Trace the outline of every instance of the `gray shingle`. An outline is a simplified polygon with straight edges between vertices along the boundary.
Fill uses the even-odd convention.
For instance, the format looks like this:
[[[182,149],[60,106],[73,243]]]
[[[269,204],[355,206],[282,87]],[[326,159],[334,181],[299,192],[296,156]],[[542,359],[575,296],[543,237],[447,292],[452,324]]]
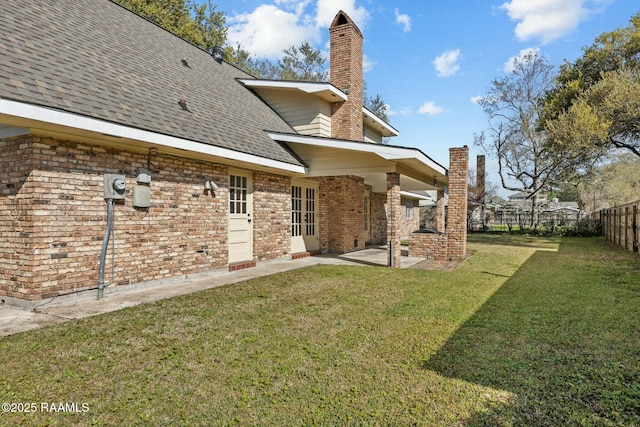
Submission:
[[[1,0],[0,5],[0,97],[72,112],[129,126],[213,145],[288,163],[300,164],[299,160],[286,149],[269,138],[263,131],[294,132],[292,128],[261,100],[235,80],[249,77],[245,73],[226,63],[219,64],[206,52],[190,44],[108,0]],[[184,111],[177,102],[186,98],[189,111]],[[188,67],[180,61],[187,57]]]

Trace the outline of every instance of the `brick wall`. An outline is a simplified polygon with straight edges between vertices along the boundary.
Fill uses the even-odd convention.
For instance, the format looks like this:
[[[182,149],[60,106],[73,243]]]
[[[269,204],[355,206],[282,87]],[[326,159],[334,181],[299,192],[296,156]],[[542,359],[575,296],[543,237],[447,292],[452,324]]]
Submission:
[[[318,177],[319,185],[320,223],[320,244],[322,252],[343,253],[365,248],[364,215],[364,194],[365,186],[363,178],[352,176]]]
[[[348,100],[344,102],[334,103],[332,107],[332,138],[361,141],[364,139],[362,110],[363,102],[362,46],[363,40],[362,33],[346,14],[340,12],[335,18],[329,29],[330,35],[330,82],[339,89],[348,93]]]
[[[426,233],[412,233],[409,242],[409,255],[413,257],[417,257],[440,261],[444,261],[448,258],[447,247],[448,240],[446,235]]]
[[[290,252],[291,246],[291,177],[256,172],[253,176],[254,199],[254,258],[260,261],[287,256]]]
[[[467,208],[468,200],[468,146],[460,148],[450,148],[450,155],[449,178],[449,193],[447,215],[446,233],[448,240],[448,246],[447,251],[449,259],[456,260],[464,259],[466,255]]]
[[[209,270],[227,265],[227,232],[228,168],[223,165],[152,153],[150,157],[151,181],[151,208],[133,208],[131,195],[137,168],[148,166],[148,154],[117,150],[88,144],[37,136],[28,136],[3,141],[0,147],[0,226],[2,254],[0,258],[0,295],[26,299],[39,299],[78,289],[97,286],[100,253],[106,222],[103,173],[121,173],[127,177],[126,200],[116,203],[114,224],[115,240],[115,284],[121,285]],[[254,221],[255,255],[258,259],[272,259],[288,254],[290,246],[290,188],[288,178],[272,175],[255,173],[254,212],[258,218]],[[214,180],[220,187],[214,194],[204,194],[204,179]],[[105,270],[105,281],[111,281],[111,244]]]
[[[400,209],[401,216],[398,222],[400,239],[404,240],[409,238],[413,232],[419,229],[420,214],[417,200],[409,199],[402,197]],[[410,209],[412,213],[411,218],[407,218],[407,210]]]
[[[387,235],[386,207],[386,194],[380,193],[371,193],[371,243],[376,245],[386,244]]]

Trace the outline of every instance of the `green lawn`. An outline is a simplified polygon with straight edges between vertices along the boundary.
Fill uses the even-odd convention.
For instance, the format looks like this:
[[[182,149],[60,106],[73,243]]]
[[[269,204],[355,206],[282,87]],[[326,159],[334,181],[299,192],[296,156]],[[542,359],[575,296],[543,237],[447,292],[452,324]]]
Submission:
[[[2,413],[0,425],[128,425],[254,425],[277,426],[304,425],[537,425],[562,426],[566,425],[629,426],[640,425],[640,259],[638,255],[611,248],[600,239],[557,239],[473,234],[468,249],[474,254],[453,271],[401,270],[378,267],[319,266],[255,280],[0,339],[0,401],[38,404],[37,413]],[[41,411],[41,402],[86,402],[86,412],[67,414]]]

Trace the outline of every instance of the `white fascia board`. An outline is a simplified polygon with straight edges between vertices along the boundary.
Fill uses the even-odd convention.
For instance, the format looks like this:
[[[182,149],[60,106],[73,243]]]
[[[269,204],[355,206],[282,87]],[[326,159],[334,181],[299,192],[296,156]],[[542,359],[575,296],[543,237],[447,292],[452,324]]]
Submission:
[[[66,127],[149,143],[238,161],[250,163],[296,173],[306,173],[306,168],[302,166],[265,158],[220,147],[144,130],[104,121],[71,113],[23,103],[0,98],[0,114],[53,124]]]
[[[387,160],[399,160],[415,159],[426,165],[435,171],[445,176],[447,175],[447,170],[424,154],[418,149],[379,144],[340,140],[329,138],[312,137],[308,136],[292,134],[286,134],[274,132],[266,132],[270,137],[277,141],[297,143],[311,145],[317,145],[327,147],[364,152],[374,153]]]
[[[347,95],[329,83],[300,82],[290,81],[265,80],[253,79],[238,79],[241,83],[248,87],[259,88],[277,88],[296,89],[306,93],[313,94],[328,93],[338,99],[327,100],[332,102],[345,101],[348,99]]]
[[[378,117],[372,112],[365,107],[362,108],[364,118],[365,117],[375,121],[377,125],[381,127],[391,134],[391,136],[399,136],[399,131],[394,128],[387,123],[382,120]]]
[[[433,201],[433,200],[430,196],[406,191],[400,191],[400,195],[405,197],[407,198],[421,200]]]

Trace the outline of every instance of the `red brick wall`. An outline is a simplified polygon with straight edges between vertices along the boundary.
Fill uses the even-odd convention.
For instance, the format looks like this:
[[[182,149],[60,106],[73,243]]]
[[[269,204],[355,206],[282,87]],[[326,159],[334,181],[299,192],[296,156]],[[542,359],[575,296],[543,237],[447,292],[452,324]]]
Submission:
[[[447,250],[449,259],[456,260],[464,259],[466,252],[467,211],[468,199],[468,146],[460,148],[450,148],[450,155],[449,180],[449,197],[448,202],[446,232],[448,240],[448,248]]]
[[[121,285],[209,270],[227,265],[227,232],[228,168],[223,165],[153,153],[150,158],[151,178],[151,205],[149,209],[133,208],[131,196],[137,168],[147,166],[148,154],[117,150],[88,144],[36,136],[29,136],[3,141],[0,147],[0,226],[2,254],[0,258],[0,295],[28,299],[38,299],[97,285],[100,252],[106,223],[103,173],[121,173],[127,177],[126,200],[115,205],[115,283]],[[256,173],[254,205],[254,252],[257,259],[272,259],[288,254],[290,246],[290,181],[285,177]],[[204,193],[204,179],[214,180],[220,187],[213,195]],[[105,270],[105,281],[111,281],[111,244]]]
[[[348,101],[339,103],[334,103],[332,109],[332,137],[341,139],[361,141],[364,139],[362,126],[363,122],[362,110],[363,102],[363,79],[362,62],[363,54],[362,49],[363,37],[357,26],[345,15],[339,14],[334,20],[329,30],[330,34],[330,82],[339,89],[348,92]]]

